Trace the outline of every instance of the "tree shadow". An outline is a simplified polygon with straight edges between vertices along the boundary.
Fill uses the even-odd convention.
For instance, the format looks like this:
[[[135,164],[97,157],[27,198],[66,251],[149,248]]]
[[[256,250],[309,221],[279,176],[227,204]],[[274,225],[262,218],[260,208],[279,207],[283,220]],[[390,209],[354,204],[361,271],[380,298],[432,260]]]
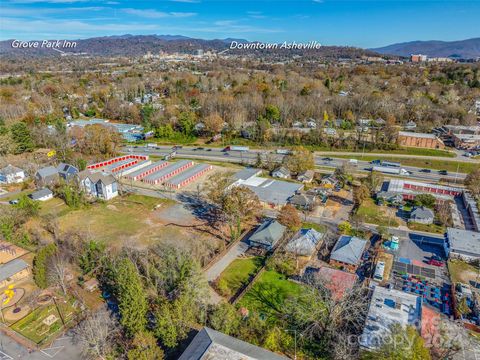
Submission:
[[[183,192],[185,193],[180,193],[176,196],[177,200],[183,204],[197,219],[204,221],[210,226],[216,229],[218,224],[219,217],[219,213],[217,208],[203,199],[198,195],[193,193],[187,193]]]

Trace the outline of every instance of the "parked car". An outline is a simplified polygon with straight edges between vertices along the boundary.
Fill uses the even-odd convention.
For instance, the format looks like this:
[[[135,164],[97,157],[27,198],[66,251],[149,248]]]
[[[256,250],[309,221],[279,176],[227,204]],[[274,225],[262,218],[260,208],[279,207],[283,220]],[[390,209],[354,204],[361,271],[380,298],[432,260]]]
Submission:
[[[12,200],[11,201],[10,199],[9,204],[14,205],[15,205],[19,203],[19,200],[18,199],[14,199]]]
[[[429,169],[421,169],[420,172],[427,173],[431,173],[431,170]]]
[[[444,263],[440,258],[436,256],[433,256],[429,259],[428,264],[431,265],[439,267],[443,267],[444,265]]]
[[[448,172],[445,170],[441,170],[437,172],[441,175],[448,175]]]

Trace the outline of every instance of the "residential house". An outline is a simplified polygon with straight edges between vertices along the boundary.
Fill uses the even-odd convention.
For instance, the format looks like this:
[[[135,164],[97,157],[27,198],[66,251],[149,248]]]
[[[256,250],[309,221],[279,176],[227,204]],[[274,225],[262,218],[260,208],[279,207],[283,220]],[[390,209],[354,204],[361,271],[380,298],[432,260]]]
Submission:
[[[312,129],[316,129],[317,125],[316,121],[312,120],[314,119],[309,119],[306,124],[308,128]]]
[[[305,183],[310,183],[313,181],[315,174],[314,170],[305,170],[307,171],[300,172],[297,177],[297,180],[302,182]]]
[[[381,118],[377,118],[374,122],[375,126],[380,127],[382,127],[386,125],[386,121],[385,120]]]
[[[186,349],[179,358],[179,360],[266,360],[286,360],[287,358],[264,349],[227,335],[207,327],[204,327],[193,339]]]
[[[411,147],[427,148],[432,149],[444,149],[445,145],[443,141],[434,134],[422,133],[416,133],[412,132],[400,131],[398,134],[398,143],[400,146]]]
[[[480,232],[451,228],[447,228],[445,236],[444,248],[447,255],[452,258],[458,258],[467,261],[477,260],[480,259]]]
[[[397,192],[381,191],[376,194],[377,203],[381,205],[387,203],[391,204],[395,206],[401,205],[403,201],[403,195]]]
[[[329,262],[332,266],[339,267],[347,271],[355,272],[360,264],[363,254],[368,244],[367,240],[355,236],[341,235],[339,239],[335,245],[330,255],[330,262]]]
[[[298,209],[311,211],[313,209],[316,202],[316,196],[312,194],[295,194],[289,199],[289,203],[294,206]]]
[[[322,178],[321,183],[325,188],[331,189],[335,187],[339,184],[339,180],[332,174],[329,175]]]
[[[282,238],[286,230],[286,227],[282,225],[277,221],[273,219],[268,219],[263,222],[255,232],[250,236],[249,241],[250,245],[256,247],[260,247],[269,250],[273,249],[281,238]]]
[[[49,200],[53,198],[53,193],[50,189],[46,188],[42,188],[42,189],[36,191],[28,195],[32,200],[39,201],[45,201]]]
[[[371,119],[358,119],[357,122],[358,125],[363,128],[369,128],[373,122],[373,120]]]
[[[385,288],[377,285],[373,290],[366,321],[363,333],[360,337],[360,347],[373,350],[382,346],[384,341],[388,341],[392,325],[397,324],[403,327],[410,326],[419,326],[421,320],[422,306],[422,302],[421,297],[415,295],[391,288]]]
[[[434,212],[430,209],[426,207],[420,206],[422,207],[418,207],[414,208],[410,214],[409,222],[412,222],[424,224],[432,224],[434,220]]]
[[[5,264],[0,265],[0,288],[3,288],[11,284],[16,281],[18,281],[28,276],[30,272],[30,266],[23,260],[18,258],[8,262]]]
[[[324,128],[324,133],[328,135],[329,136],[336,136],[337,134],[337,133],[336,129],[332,128]]]
[[[79,174],[80,183],[85,192],[90,195],[99,198],[106,200],[110,200],[118,195],[118,185],[117,181],[111,174],[107,174],[103,172],[94,172],[89,170],[85,170]]]
[[[296,122],[293,122],[292,127],[295,128],[302,128],[303,126],[302,122],[298,121],[294,121]]]
[[[58,182],[59,180],[59,174],[57,168],[56,168],[52,166],[48,166],[38,170],[35,175],[35,183],[39,186],[45,186],[52,185]]]
[[[69,181],[75,178],[79,171],[78,170],[75,166],[68,164],[64,163],[60,163],[57,167],[58,174],[60,178],[66,181]]]
[[[285,179],[290,178],[290,172],[287,168],[282,166],[272,171],[271,175],[274,177],[279,178],[281,178]]]
[[[26,177],[24,170],[10,164],[5,167],[1,169],[0,170],[0,183],[12,184],[16,183],[20,183],[24,181]]]
[[[315,252],[321,245],[321,241],[325,234],[317,231],[312,228],[303,228],[299,230],[287,244],[285,250],[298,256],[311,257]]]

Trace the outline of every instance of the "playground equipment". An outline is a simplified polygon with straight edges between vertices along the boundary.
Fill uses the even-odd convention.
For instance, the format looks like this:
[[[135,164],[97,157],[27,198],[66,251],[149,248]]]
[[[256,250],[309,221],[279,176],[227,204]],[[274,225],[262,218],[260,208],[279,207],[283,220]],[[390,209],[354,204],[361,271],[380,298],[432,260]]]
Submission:
[[[399,246],[399,238],[395,236],[391,236],[390,240],[386,241],[383,245],[383,246],[385,249],[394,251],[398,250]]]
[[[13,285],[9,285],[7,289],[4,292],[3,301],[2,306],[6,306],[12,299],[15,295],[15,291],[13,287]]]

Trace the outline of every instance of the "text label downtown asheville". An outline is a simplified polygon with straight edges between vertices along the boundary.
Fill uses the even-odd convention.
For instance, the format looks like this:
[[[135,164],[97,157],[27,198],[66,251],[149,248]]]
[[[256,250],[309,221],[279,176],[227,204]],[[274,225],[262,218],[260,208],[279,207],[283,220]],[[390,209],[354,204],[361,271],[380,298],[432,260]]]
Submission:
[[[295,50],[316,49],[320,49],[322,45],[316,41],[312,41],[304,43],[298,43],[294,41],[290,42],[285,41],[281,43],[271,43],[255,42],[247,43],[232,41],[230,44],[229,49],[234,50],[234,49],[243,50],[259,50],[280,49]]]

